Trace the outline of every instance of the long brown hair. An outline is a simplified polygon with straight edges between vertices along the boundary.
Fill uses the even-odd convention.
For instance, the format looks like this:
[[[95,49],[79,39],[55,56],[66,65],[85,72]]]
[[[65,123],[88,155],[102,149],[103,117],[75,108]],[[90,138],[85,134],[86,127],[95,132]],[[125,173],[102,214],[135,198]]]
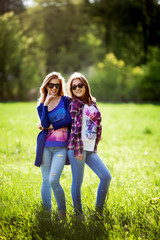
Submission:
[[[59,90],[58,94],[59,96],[63,96],[65,94],[64,81],[65,81],[63,77],[62,77],[60,73],[56,72],[52,72],[48,74],[43,81],[43,82],[40,88],[40,98],[38,100],[38,104],[43,103],[44,103],[48,92],[46,88],[47,84],[53,79],[59,79],[61,84],[61,88]]]
[[[82,74],[78,72],[74,72],[70,77],[68,81],[68,88],[69,94],[73,100],[74,99],[77,98],[74,94],[71,88],[73,81],[73,80],[78,79],[84,84],[86,91],[85,96],[84,94],[83,100],[81,97],[81,99],[85,104],[89,104],[89,105],[96,101],[96,100],[91,94],[90,88],[89,84],[87,80]]]

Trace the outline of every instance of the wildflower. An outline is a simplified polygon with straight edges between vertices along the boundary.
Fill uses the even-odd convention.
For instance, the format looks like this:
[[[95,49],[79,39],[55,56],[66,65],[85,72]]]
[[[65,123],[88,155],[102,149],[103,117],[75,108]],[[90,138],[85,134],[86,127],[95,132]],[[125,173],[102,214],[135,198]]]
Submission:
[[[112,63],[112,64],[117,65],[118,60],[117,59],[113,53],[109,53],[105,55],[107,56],[106,57],[105,60]]]
[[[101,69],[104,67],[104,63],[100,62],[98,64],[98,68],[102,68]]]
[[[137,66],[135,68],[134,67],[132,71],[133,75],[138,75],[143,74],[143,71],[141,67]]]
[[[125,66],[125,62],[123,60],[119,60],[117,63],[117,65],[119,68],[123,68]]]

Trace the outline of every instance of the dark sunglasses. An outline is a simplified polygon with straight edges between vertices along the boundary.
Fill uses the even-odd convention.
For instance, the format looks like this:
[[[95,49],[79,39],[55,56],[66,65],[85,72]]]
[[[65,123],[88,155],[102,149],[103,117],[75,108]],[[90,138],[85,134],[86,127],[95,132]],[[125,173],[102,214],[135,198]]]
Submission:
[[[51,89],[55,87],[56,89],[60,89],[61,88],[61,84],[57,84],[49,83],[48,84],[47,86]]]
[[[76,90],[78,86],[78,88],[83,88],[84,84],[82,83],[77,84],[79,85],[72,85],[71,88],[72,90]]]

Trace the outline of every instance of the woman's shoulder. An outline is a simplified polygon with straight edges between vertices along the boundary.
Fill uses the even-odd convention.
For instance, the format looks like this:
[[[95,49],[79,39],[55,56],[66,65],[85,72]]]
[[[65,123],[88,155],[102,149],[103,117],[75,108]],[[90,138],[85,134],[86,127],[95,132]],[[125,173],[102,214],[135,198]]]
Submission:
[[[40,103],[37,105],[37,109],[41,109],[43,107],[44,103]]]
[[[73,104],[77,105],[75,104],[84,105],[83,101],[77,98],[71,100],[71,104],[75,105]]]
[[[94,100],[93,102],[92,100],[92,105],[98,109],[98,108],[96,100]]]
[[[96,101],[92,102],[92,106],[94,106],[97,110],[97,112],[100,116],[101,114],[99,107],[98,108],[97,104]]]
[[[70,108],[71,112],[74,111],[78,112],[82,110],[84,106],[84,103],[79,99],[72,99],[70,104]]]
[[[62,96],[63,101],[66,103],[70,103],[71,102],[71,98],[69,96],[65,95],[66,96]]]

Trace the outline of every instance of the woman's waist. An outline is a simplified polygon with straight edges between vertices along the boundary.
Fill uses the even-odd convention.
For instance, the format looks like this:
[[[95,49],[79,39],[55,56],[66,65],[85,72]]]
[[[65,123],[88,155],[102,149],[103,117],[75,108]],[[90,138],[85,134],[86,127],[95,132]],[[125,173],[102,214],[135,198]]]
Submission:
[[[61,147],[66,148],[67,146],[67,142],[65,141],[46,141],[45,143],[45,147]]]
[[[63,142],[67,141],[68,137],[68,128],[66,127],[61,128],[56,130],[52,129],[49,129],[47,134],[46,141],[63,141]]]
[[[55,131],[53,132],[60,131],[68,131],[68,127],[64,127],[54,130],[54,128],[50,126],[51,127],[45,129],[49,131],[47,132]]]

